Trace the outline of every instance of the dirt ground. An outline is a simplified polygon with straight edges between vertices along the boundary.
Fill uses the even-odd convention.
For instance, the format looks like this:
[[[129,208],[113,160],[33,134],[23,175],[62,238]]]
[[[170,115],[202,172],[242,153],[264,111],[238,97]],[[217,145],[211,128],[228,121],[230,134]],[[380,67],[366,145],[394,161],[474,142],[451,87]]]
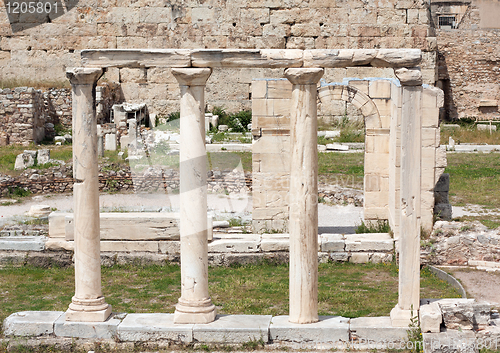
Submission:
[[[468,298],[473,298],[479,301],[483,301],[488,302],[497,308],[500,308],[500,273],[496,272],[487,272],[483,270],[479,270],[467,268],[462,268],[454,270],[449,268],[444,269],[461,282],[467,292]]]

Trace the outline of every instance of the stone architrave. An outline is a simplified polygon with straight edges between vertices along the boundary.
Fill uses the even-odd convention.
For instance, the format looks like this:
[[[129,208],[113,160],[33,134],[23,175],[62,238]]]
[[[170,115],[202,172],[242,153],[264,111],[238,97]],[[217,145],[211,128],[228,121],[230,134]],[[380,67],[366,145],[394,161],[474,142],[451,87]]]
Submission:
[[[181,92],[180,109],[180,215],[181,273],[181,295],[174,314],[174,324],[187,324],[208,323],[215,320],[216,308],[212,303],[208,291],[208,252],[207,229],[207,163],[205,141],[204,89],[211,72],[209,68],[172,68],[172,73],[179,83]]]
[[[100,233],[99,208],[99,193],[97,143],[97,128],[94,102],[96,82],[102,74],[102,69],[86,68],[75,68],[67,70],[67,76],[71,82],[73,94],[73,164],[75,181],[74,186],[74,226],[75,248],[75,292],[66,314],[66,321],[90,321],[103,322],[111,315],[111,306],[106,303],[101,291]]]
[[[400,220],[399,257],[399,280],[398,303],[391,311],[390,315],[392,327],[408,327],[412,317],[417,317],[420,303],[420,242],[421,176],[421,154],[422,96],[423,91],[421,76],[418,68],[394,70],[402,85],[401,148],[400,205],[401,209]]]
[[[302,324],[318,322],[318,211],[318,197],[317,180],[318,176],[317,137],[317,83],[324,73],[324,69],[312,68],[308,69],[290,68],[285,71],[285,77],[293,84],[290,114],[291,126],[291,158],[289,227],[290,235],[290,299],[289,322]]]

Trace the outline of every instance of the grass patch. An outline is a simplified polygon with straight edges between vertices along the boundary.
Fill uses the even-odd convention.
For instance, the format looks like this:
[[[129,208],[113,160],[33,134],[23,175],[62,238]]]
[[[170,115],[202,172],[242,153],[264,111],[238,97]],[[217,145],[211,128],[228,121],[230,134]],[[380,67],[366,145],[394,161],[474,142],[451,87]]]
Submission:
[[[482,130],[477,130],[476,125],[468,125],[455,129],[441,129],[441,145],[447,145],[449,141],[449,137],[452,137],[456,144],[464,143],[483,144],[497,145],[500,144],[500,130],[490,132]]]
[[[241,162],[242,167],[245,172],[252,172],[252,156],[251,152],[211,152],[207,153],[208,159],[208,163],[207,168],[210,170],[232,170],[238,167]]]
[[[32,150],[47,149],[47,146],[39,146],[32,144],[28,146],[25,146],[14,144],[6,146],[0,147],[0,173],[15,176],[19,175],[22,172],[14,170],[15,162],[17,155],[21,154],[25,150]],[[51,146],[50,151],[50,155],[51,159],[61,160],[65,162],[69,162],[72,161],[72,145],[65,145],[63,146]],[[45,169],[56,164],[49,163],[41,166],[36,165],[32,168]]]
[[[43,89],[56,88],[54,89],[63,88],[71,88],[69,80],[52,80],[36,81],[28,79],[17,79],[11,78],[9,79],[0,79],[0,88],[5,88],[28,87],[32,87],[36,89]]]
[[[319,264],[319,315],[341,315],[346,317],[375,316],[387,315],[397,302],[398,270],[395,264],[329,264]],[[289,272],[288,265],[261,264],[241,266],[209,268],[210,295],[221,314],[256,314],[283,315],[288,313],[288,295]],[[180,269],[178,265],[150,266],[128,265],[102,268],[102,284],[104,296],[115,312],[173,312],[180,294]],[[10,267],[0,269],[0,279],[2,286],[0,293],[0,322],[13,312],[28,310],[66,310],[74,291],[74,268],[40,268],[28,267],[16,268]],[[421,298],[459,297],[458,293],[445,282],[438,279],[425,268],[421,272]]]
[[[479,154],[459,153],[448,154],[448,166],[445,172],[450,174],[450,199],[451,203],[458,206],[462,206],[468,204],[476,204],[488,207],[496,208],[500,208],[500,193],[492,192],[492,190],[496,190],[500,184],[500,153]]]
[[[342,187],[361,189],[363,188],[364,170],[364,153],[349,153],[329,152],[327,153],[318,153],[318,160],[319,182],[328,183],[332,185],[338,185]]]

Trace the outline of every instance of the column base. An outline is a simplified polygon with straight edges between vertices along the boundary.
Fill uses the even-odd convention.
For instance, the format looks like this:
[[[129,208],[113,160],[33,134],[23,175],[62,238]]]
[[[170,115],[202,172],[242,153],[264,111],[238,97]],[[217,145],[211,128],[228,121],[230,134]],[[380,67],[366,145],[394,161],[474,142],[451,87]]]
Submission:
[[[79,311],[68,309],[65,314],[65,321],[86,322],[103,322],[107,320],[111,314],[112,310],[111,305],[108,305],[106,309],[94,311]]]
[[[401,309],[398,304],[391,310],[390,314],[391,324],[392,327],[408,327],[410,326],[412,317],[418,322],[418,310],[409,310]]]
[[[209,299],[207,305],[207,302],[202,302],[197,305],[195,304],[191,306],[187,303],[183,303],[179,302],[176,306],[176,308],[173,319],[175,324],[204,324],[209,323],[214,321],[216,317],[216,308]]]

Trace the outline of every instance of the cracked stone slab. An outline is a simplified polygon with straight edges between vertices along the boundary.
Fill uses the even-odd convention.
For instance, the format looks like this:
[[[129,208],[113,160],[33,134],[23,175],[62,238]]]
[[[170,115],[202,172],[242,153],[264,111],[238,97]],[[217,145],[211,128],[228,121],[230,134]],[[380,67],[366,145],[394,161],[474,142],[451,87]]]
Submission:
[[[105,322],[86,322],[66,321],[65,318],[66,314],[62,314],[55,322],[54,327],[54,335],[61,337],[90,338],[111,339],[116,338],[118,325],[120,324],[121,320],[117,314],[112,314]]]
[[[351,339],[356,340],[382,342],[386,341],[389,342],[395,342],[407,340],[407,328],[401,327],[392,327],[390,316],[385,317],[363,317],[351,319],[350,324]]]
[[[61,311],[24,311],[12,314],[4,320],[3,327],[5,336],[34,336],[49,335],[54,333],[54,325],[57,319],[65,313]]]
[[[193,339],[198,342],[215,343],[242,343],[261,340],[268,343],[269,337],[269,326],[271,322],[272,315],[218,315],[214,322],[206,324],[195,324],[193,330]]]
[[[322,343],[342,341],[349,341],[349,320],[350,319],[338,316],[320,316],[318,322],[309,324],[298,324],[289,322],[289,315],[273,317],[270,328],[270,336],[273,341],[306,342],[315,342]]]
[[[344,252],[345,245],[344,238],[342,234],[327,234],[325,233],[320,235],[320,241],[321,251],[326,252]]]
[[[147,341],[162,339],[170,340],[175,342],[188,343],[193,342],[193,330],[194,324],[174,324],[173,319],[175,314],[157,313],[143,313],[139,314],[128,314],[123,321],[119,324],[117,332],[118,338],[122,341],[142,342]]]

